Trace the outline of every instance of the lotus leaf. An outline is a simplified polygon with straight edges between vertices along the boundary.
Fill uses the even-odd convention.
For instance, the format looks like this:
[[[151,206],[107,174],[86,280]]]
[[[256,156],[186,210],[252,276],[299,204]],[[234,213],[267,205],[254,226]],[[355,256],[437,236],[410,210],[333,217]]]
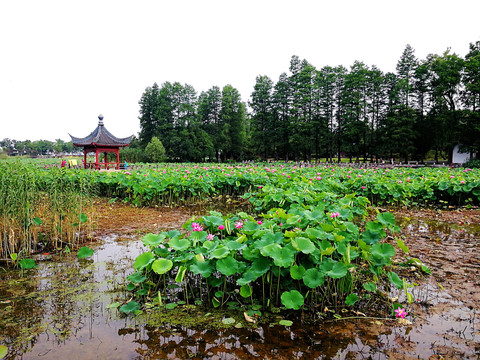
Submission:
[[[338,262],[335,262],[333,265],[332,269],[326,273],[326,275],[332,278],[334,278],[336,279],[344,277],[348,273],[348,269],[347,266],[342,263]]]
[[[297,250],[303,252],[301,253],[309,254],[313,252],[316,248],[312,241],[310,239],[303,237],[298,237],[292,240],[292,246]]]
[[[125,304],[120,307],[120,311],[121,311],[126,314],[131,314],[129,313],[135,312],[140,309],[140,304],[133,300]]]
[[[32,259],[23,259],[21,260],[20,260],[19,264],[22,269],[25,270],[31,269],[37,267],[34,260]]]
[[[146,267],[152,262],[154,261],[154,256],[152,252],[146,252],[144,253],[139,255],[135,260],[134,265],[134,269],[136,270],[140,270]]]
[[[170,239],[168,242],[169,246],[176,251],[183,251],[187,249],[188,249],[191,244],[191,242],[187,239],[173,238],[175,239]]]
[[[155,234],[149,233],[142,238],[142,241],[145,246],[156,247],[162,243],[166,236],[164,233],[160,234]]]
[[[221,273],[226,276],[230,276],[236,274],[238,271],[238,261],[236,260],[231,256],[228,256],[224,258],[217,261],[216,266],[217,270]]]
[[[383,212],[385,213],[378,213],[377,216],[377,220],[381,223],[386,226],[394,226],[395,224],[395,219],[394,215],[388,212]]]
[[[354,305],[359,299],[357,295],[352,293],[353,294],[348,295],[345,300],[345,304],[349,306]]]
[[[313,289],[322,285],[323,285],[325,278],[322,272],[320,271],[316,268],[313,268],[306,270],[303,276],[303,281],[305,285]]]
[[[80,259],[92,256],[94,252],[94,250],[89,248],[85,246],[81,248],[80,248],[78,252],[77,253],[77,257]]]
[[[223,246],[220,246],[217,248],[212,252],[210,254],[212,258],[221,259],[222,259],[226,257],[230,254],[230,252],[228,248]]]
[[[290,276],[295,280],[300,280],[303,278],[303,274],[304,276],[306,270],[304,269],[306,268],[301,265],[292,265],[290,269]]]
[[[246,284],[246,285],[241,286],[240,291],[240,295],[244,298],[250,297],[252,295],[253,291],[252,287],[250,285]]]
[[[127,280],[131,281],[133,283],[141,283],[147,280],[147,279],[143,274],[139,272],[136,272],[132,274],[128,276],[127,275]]]
[[[302,294],[296,290],[291,290],[293,291],[287,291],[282,293],[281,297],[281,301],[284,306],[288,309],[291,309],[298,310],[303,306],[304,302],[304,298]]]
[[[173,263],[171,260],[162,258],[155,260],[152,264],[152,270],[158,274],[164,274],[168,272],[173,267]]]
[[[195,274],[197,275],[199,274],[205,278],[209,278],[211,275],[215,270],[215,268],[213,264],[209,261],[200,261],[196,260],[191,266],[190,264],[190,271]]]

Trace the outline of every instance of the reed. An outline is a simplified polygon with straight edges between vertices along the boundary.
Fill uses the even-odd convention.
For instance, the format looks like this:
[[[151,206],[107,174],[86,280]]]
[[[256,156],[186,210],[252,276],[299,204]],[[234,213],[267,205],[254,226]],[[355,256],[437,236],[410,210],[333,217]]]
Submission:
[[[20,161],[2,161],[0,167],[0,259],[10,259],[10,254],[16,253],[26,257],[35,252],[45,250],[52,251],[67,245],[73,248],[77,247],[88,234],[89,228],[79,218],[82,213],[88,218],[92,216],[90,192],[88,182],[72,178],[71,174],[61,169],[51,168],[47,169]]]

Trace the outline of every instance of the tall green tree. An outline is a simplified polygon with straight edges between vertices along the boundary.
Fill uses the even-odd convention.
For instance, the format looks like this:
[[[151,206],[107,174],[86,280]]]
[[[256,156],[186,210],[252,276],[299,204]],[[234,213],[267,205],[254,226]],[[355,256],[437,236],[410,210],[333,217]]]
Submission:
[[[222,94],[220,89],[218,86],[214,86],[207,91],[201,93],[198,99],[198,106],[197,106],[200,125],[201,127],[209,137],[212,144],[216,160],[220,161],[219,152],[222,145],[220,136],[221,130],[221,124],[220,117],[222,102]]]
[[[401,103],[406,107],[410,107],[410,98],[411,98],[414,86],[414,77],[416,69],[418,65],[418,61],[414,53],[414,49],[408,44],[404,50],[396,66],[398,83],[397,85]]]
[[[288,161],[290,157],[290,130],[289,126],[290,122],[290,113],[291,101],[289,81],[287,73],[282,73],[274,87],[273,96],[273,104],[276,129],[278,137],[277,147],[280,158],[281,157]]]
[[[457,55],[447,50],[442,56],[436,55],[429,55],[428,58],[431,74],[430,83],[433,105],[431,112],[433,121],[435,156],[437,161],[439,151],[443,151],[447,154],[450,161],[453,148],[459,141],[459,113],[457,108],[459,103],[461,80],[461,76],[463,68],[464,60]]]
[[[164,161],[165,157],[165,149],[161,141],[155,136],[154,136],[146,147],[145,149],[145,153],[147,158],[147,161],[156,163]]]
[[[220,152],[224,161],[228,159],[238,160],[242,160],[244,154],[246,137],[246,106],[241,100],[241,96],[237,89],[230,85],[226,85],[222,90],[222,103],[220,115],[220,137],[223,141],[221,145]]]
[[[273,81],[267,76],[258,76],[251,97],[249,105],[252,110],[251,124],[252,144],[257,153],[261,155],[264,160],[271,156],[278,157],[276,146],[277,148],[278,135],[276,128],[273,104]]]

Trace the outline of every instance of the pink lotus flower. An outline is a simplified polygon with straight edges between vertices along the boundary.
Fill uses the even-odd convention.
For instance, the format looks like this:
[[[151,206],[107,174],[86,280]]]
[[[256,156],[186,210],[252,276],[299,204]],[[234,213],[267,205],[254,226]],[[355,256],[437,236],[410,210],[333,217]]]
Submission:
[[[340,216],[339,212],[332,212],[330,216],[331,218],[335,218],[339,216]]]
[[[213,240],[215,236],[212,234],[208,234],[207,237],[208,242],[209,241]]]
[[[257,221],[258,225],[262,225],[262,221],[258,220],[260,221]]]
[[[404,309],[406,308],[399,308],[395,309],[395,311],[396,317],[400,317],[400,318],[404,319],[407,314],[406,310]]]
[[[225,226],[223,225],[219,225],[218,228],[220,231],[224,230],[225,228]]]
[[[241,221],[237,221],[235,224],[235,228],[238,229],[244,228],[243,227],[243,222]]]
[[[364,190],[366,189],[366,186],[363,186],[361,187],[363,191]]]
[[[192,225],[192,231],[202,231],[203,229],[203,227],[198,223],[193,222]]]

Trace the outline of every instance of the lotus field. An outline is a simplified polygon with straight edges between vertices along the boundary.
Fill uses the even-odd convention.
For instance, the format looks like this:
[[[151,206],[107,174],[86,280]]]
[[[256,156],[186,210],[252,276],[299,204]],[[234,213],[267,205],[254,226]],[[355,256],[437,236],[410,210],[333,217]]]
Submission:
[[[181,229],[144,236],[143,241],[147,251],[136,258],[133,273],[127,277],[126,290],[131,293],[129,302],[112,304],[125,313],[139,313],[146,307],[174,307],[180,304],[202,304],[215,307],[241,309],[252,319],[268,310],[274,312],[280,309],[309,310],[314,314],[320,309],[353,307],[364,312],[376,307],[401,317],[405,314],[401,302],[412,301],[409,289],[412,285],[401,276],[402,265],[392,263],[396,255],[401,255],[403,266],[414,266],[425,273],[431,272],[419,259],[409,257],[409,247],[398,236],[394,215],[375,206],[428,206],[432,207],[475,206],[480,202],[480,171],[471,169],[421,168],[343,167],[322,165],[262,164],[213,165],[209,164],[151,164],[137,171],[101,172],[79,169],[62,169],[29,163],[5,162],[0,164],[2,257],[23,252],[27,257],[42,241],[46,247],[54,241],[56,247],[66,244],[77,247],[88,230],[91,208],[88,202],[95,196],[103,196],[140,206],[166,206],[210,204],[223,199],[238,199],[251,205],[243,212],[225,213],[211,211],[188,221]],[[392,290],[401,292],[400,301],[392,304],[387,301]],[[64,229],[76,229],[69,235],[63,233]]]

